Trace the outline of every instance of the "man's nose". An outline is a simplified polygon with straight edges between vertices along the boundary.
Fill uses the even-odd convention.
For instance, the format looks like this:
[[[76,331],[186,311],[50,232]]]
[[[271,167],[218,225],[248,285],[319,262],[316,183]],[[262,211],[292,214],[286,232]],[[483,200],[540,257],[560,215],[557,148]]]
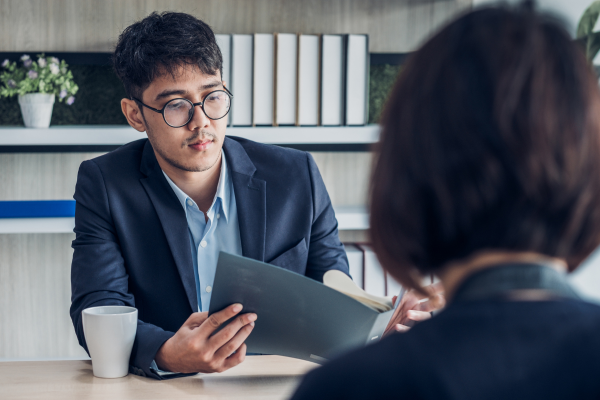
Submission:
[[[194,112],[192,118],[188,124],[188,128],[193,131],[197,128],[201,128],[210,125],[210,120],[205,113],[202,107],[202,103],[197,103],[199,104],[194,104]]]

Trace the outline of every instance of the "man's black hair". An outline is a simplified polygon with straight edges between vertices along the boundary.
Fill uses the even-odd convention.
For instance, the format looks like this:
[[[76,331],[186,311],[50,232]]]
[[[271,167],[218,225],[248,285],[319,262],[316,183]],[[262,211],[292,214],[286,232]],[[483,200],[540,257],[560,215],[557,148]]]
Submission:
[[[129,26],[120,34],[112,59],[113,67],[117,75],[123,83],[127,94],[130,98],[136,97],[141,99],[143,92],[156,77],[166,74],[175,76],[177,68],[183,65],[196,66],[203,74],[214,75],[219,71],[222,76],[222,56],[213,32],[206,23],[188,14],[172,12],[158,13],[154,12],[144,19]]]

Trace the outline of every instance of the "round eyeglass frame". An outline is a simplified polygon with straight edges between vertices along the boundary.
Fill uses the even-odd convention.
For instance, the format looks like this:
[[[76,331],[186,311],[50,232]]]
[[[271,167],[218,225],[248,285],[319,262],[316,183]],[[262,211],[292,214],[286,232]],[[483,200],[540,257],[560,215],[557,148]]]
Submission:
[[[200,106],[206,117],[212,120],[218,120],[224,118],[228,114],[231,109],[231,98],[233,98],[233,94],[225,87],[222,89],[216,90],[209,93],[202,99],[202,102],[194,103],[188,99],[182,98],[175,98],[170,100],[164,105],[162,109],[157,109],[147,105],[143,103],[140,99],[134,97],[132,98],[143,106],[155,112],[162,114],[164,122],[169,126],[174,128],[178,128],[182,127],[186,125],[190,122],[193,117],[195,112],[196,106]],[[191,113],[188,120],[184,124],[177,126],[171,125],[166,119],[164,112],[169,103],[179,100],[184,100],[192,105]],[[212,94],[217,92],[223,92],[227,94],[230,98],[230,106],[226,113],[222,116],[218,118],[211,118],[206,112],[204,108],[204,103],[206,98]]]

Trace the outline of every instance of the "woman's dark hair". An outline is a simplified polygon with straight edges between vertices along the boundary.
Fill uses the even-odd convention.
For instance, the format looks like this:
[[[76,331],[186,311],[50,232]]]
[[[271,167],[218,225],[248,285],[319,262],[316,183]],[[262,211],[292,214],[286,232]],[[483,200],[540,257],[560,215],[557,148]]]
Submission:
[[[381,263],[395,277],[408,286],[419,287],[414,272],[433,273],[451,261],[457,261],[480,251],[527,251],[566,259],[571,271],[596,248],[600,241],[600,102],[598,83],[581,49],[556,21],[524,8],[482,8],[463,16],[440,31],[409,59],[392,91],[381,120],[382,131],[373,170],[370,198],[371,238]]]
[[[166,74],[175,75],[177,68],[183,65],[191,65],[197,67],[203,74],[216,75],[218,70],[222,76],[222,56],[213,32],[206,23],[188,14],[171,12],[158,13],[154,12],[144,19],[129,26],[120,34],[112,59],[113,67],[117,75],[121,80],[129,97],[136,97],[141,99],[142,93],[156,77]]]

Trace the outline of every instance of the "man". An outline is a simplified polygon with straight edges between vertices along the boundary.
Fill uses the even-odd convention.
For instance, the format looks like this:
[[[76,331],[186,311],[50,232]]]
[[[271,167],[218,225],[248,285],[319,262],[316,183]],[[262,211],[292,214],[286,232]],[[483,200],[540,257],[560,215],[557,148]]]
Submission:
[[[246,351],[244,341],[251,333],[257,314],[239,314],[244,305],[235,304],[209,318],[207,314],[219,250],[241,255],[276,265],[320,281],[327,270],[336,269],[348,273],[347,258],[338,237],[337,224],[331,203],[315,162],[308,153],[255,143],[241,138],[224,137],[231,96],[221,78],[222,59],[212,31],[205,23],[189,15],[180,13],[153,14],[130,26],[121,34],[113,58],[115,71],[124,84],[128,97],[121,102],[122,110],[130,125],[140,132],[146,131],[149,138],[130,143],[113,152],[81,164],[75,194],[76,206],[71,315],[80,344],[86,348],[80,312],[87,307],[106,305],[137,306],[139,313],[138,329],[130,361],[132,373],[161,379],[164,371],[187,373],[223,371],[243,362]],[[214,335],[218,327],[234,316],[234,321]]]

